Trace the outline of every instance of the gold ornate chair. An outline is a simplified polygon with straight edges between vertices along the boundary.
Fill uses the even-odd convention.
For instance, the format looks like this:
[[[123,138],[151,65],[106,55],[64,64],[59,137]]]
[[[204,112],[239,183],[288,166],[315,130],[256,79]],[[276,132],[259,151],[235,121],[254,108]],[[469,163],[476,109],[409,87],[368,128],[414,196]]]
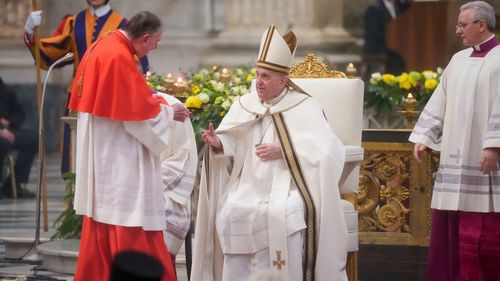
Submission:
[[[344,144],[346,149],[346,158],[342,175],[339,184],[340,192],[342,197],[344,213],[348,229],[348,250],[347,273],[350,281],[357,280],[357,255],[359,238],[358,233],[358,214],[356,210],[356,193],[358,192],[359,182],[360,163],[363,159],[364,151],[361,145],[362,124],[363,116],[363,105],[364,83],[359,79],[348,79],[344,73],[330,70],[312,54],[308,54],[304,59],[293,66],[289,75],[293,82],[315,98],[322,104],[326,116],[334,132]]]

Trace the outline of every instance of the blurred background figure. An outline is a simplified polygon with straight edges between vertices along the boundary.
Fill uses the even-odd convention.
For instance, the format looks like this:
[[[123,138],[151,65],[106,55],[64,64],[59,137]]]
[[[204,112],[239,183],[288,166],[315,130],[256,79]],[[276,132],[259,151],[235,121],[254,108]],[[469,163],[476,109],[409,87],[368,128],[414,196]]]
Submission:
[[[386,36],[386,28],[389,21],[393,20],[410,6],[410,0],[375,0],[367,9],[364,15],[364,38],[363,57],[364,67],[363,71],[365,78],[370,76],[370,74],[375,72],[399,74],[406,69],[405,62],[402,56],[395,51],[387,47]]]
[[[35,194],[26,189],[25,185],[28,181],[32,163],[38,151],[38,139],[35,131],[27,129],[21,127],[25,118],[25,114],[22,106],[19,102],[14,92],[0,79],[0,179],[3,179],[3,174],[5,158],[9,151],[17,151],[16,162],[15,160],[14,171],[18,198],[34,198]],[[11,183],[11,174],[3,182],[0,191],[0,198],[4,197],[13,198]]]

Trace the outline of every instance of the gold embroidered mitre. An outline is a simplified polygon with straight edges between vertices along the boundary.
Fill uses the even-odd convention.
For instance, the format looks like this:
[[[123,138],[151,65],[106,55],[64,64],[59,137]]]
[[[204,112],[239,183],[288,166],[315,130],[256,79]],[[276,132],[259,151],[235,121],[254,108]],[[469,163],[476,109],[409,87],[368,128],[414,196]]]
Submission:
[[[289,73],[291,61],[294,56],[297,45],[297,39],[294,33],[291,30],[284,35],[280,34],[274,25],[271,25],[264,33],[262,37],[259,52],[257,67],[261,67],[267,69],[287,74]]]

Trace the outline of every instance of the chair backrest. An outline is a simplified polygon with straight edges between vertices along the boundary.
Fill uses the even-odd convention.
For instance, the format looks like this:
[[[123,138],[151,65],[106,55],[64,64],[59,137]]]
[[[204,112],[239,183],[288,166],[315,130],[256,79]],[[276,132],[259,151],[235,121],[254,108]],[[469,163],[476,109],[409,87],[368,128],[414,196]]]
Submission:
[[[328,121],[334,132],[346,146],[361,146],[361,140],[363,113],[363,104],[364,84],[362,80],[358,79],[348,79],[343,74],[329,70],[322,62],[318,61],[313,54],[308,54],[304,60],[294,65],[291,70],[290,75],[291,80],[321,103]]]
[[[363,105],[363,83],[360,79],[334,78],[297,78],[292,80],[304,90],[320,102],[323,107],[326,117],[333,131],[346,146],[350,145],[361,146],[361,141],[362,123],[363,113],[362,109]]]
[[[361,141],[363,114],[363,106],[364,82],[360,79],[348,79],[343,73],[330,70],[312,54],[308,54],[304,60],[298,63],[293,66],[289,75],[294,83],[316,99],[321,103],[327,119],[334,133],[336,134],[346,147],[346,158],[343,171],[340,179],[339,186],[341,194],[352,194],[357,193],[359,186],[359,164],[364,155],[361,145]]]

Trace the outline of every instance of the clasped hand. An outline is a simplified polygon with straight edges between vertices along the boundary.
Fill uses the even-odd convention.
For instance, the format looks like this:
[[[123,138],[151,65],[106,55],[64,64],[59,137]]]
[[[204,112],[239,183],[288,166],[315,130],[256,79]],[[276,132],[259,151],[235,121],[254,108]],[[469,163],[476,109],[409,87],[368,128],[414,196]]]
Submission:
[[[6,129],[0,129],[0,138],[4,138],[8,140],[11,144],[15,142],[15,136],[10,130]]]
[[[479,163],[480,165],[480,171],[484,174],[488,174],[498,169],[498,166],[499,154],[495,149],[491,148],[484,148],[482,152],[481,158]]]
[[[171,105],[174,115],[173,119],[176,121],[183,122],[191,115],[190,111],[184,107],[184,105],[177,103],[172,105]]]
[[[260,159],[264,161],[268,161],[280,159],[282,158],[282,154],[280,146],[270,143],[265,143],[256,146],[256,154]]]

